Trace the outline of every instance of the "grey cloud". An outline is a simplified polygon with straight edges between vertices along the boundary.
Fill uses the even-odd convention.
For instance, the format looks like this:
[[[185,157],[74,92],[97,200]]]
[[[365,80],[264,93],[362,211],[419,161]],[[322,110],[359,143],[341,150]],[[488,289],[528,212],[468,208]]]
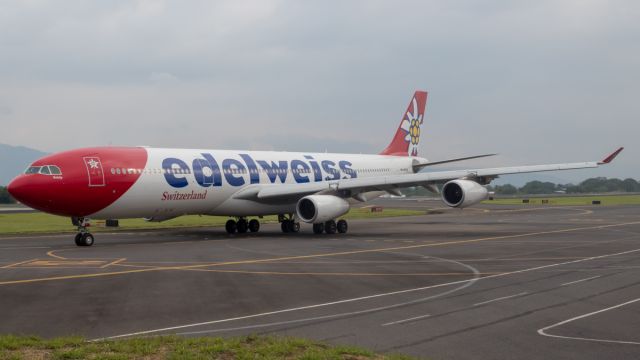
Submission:
[[[628,150],[603,174],[640,177],[640,151],[632,147],[640,130],[638,103],[640,48],[638,44],[640,4],[632,1],[455,1],[359,1],[347,2],[247,1],[197,1],[21,2],[0,4],[0,99],[14,112],[2,116],[7,130],[0,134],[0,142],[55,151],[71,147],[110,143],[186,147],[237,147],[305,150],[304,145],[323,151],[324,142],[330,151],[375,152],[388,143],[413,90],[423,88],[430,91],[421,152],[435,159],[485,152],[501,152],[502,157],[473,164],[490,166],[590,159],[624,144]]]

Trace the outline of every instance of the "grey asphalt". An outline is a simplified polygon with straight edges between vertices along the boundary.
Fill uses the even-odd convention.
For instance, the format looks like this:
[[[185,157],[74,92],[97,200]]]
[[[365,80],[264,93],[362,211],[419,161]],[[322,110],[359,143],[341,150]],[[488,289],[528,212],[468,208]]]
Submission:
[[[381,205],[430,211],[428,215],[351,221],[349,234],[314,236],[306,225],[298,235],[282,234],[276,224],[263,225],[260,233],[229,237],[220,227],[163,231],[98,233],[94,247],[76,248],[71,235],[0,237],[0,333],[33,334],[47,337],[76,334],[92,339],[137,335],[231,336],[256,333],[301,336],[333,343],[358,345],[382,352],[394,352],[435,359],[639,359],[640,351],[640,207],[582,207],[486,206],[462,210],[444,209],[438,201],[379,200]]]

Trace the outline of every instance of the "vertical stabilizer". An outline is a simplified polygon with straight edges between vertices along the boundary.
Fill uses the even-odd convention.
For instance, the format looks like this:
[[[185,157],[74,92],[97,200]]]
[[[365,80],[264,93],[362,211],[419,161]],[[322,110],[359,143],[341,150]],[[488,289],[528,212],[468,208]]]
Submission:
[[[417,156],[421,132],[427,97],[427,92],[423,91],[416,91],[403,116],[399,126],[391,142],[380,154],[383,155],[408,156]]]

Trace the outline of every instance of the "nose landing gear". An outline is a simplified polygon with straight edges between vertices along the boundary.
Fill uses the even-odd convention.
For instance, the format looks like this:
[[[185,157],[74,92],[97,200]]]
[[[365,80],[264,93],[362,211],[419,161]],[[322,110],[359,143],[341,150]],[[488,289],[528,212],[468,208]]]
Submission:
[[[78,246],[92,246],[94,243],[94,237],[87,229],[90,225],[90,220],[87,218],[72,218],[72,223],[78,227],[78,232],[75,237],[75,244]]]

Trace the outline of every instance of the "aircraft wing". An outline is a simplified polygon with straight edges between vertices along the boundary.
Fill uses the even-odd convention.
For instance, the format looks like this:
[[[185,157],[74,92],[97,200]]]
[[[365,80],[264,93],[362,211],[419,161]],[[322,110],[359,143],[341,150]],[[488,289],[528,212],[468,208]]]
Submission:
[[[297,184],[258,185],[244,189],[234,195],[235,198],[263,201],[275,200],[281,198],[294,198],[317,193],[325,193],[348,192],[355,195],[360,192],[373,191],[385,191],[414,186],[420,186],[441,183],[456,179],[467,179],[476,181],[483,184],[488,184],[491,180],[500,175],[553,171],[591,168],[610,163],[624,148],[620,148],[601,161],[521,166],[475,169],[428,172],[423,172],[411,174],[346,179],[324,182]]]

